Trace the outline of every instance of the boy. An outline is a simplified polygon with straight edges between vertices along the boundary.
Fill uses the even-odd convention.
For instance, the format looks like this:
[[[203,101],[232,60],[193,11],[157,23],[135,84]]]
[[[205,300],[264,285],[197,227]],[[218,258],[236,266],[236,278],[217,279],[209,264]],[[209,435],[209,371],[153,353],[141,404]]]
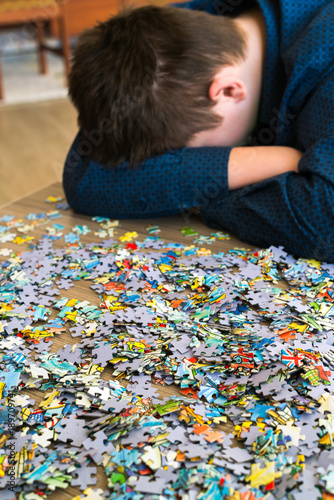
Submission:
[[[158,216],[178,213],[199,206],[202,218],[209,226],[228,229],[245,242],[261,246],[283,245],[285,250],[300,256],[334,262],[334,183],[332,154],[334,142],[334,83],[333,68],[334,2],[324,0],[291,2],[284,0],[274,3],[270,0],[215,0],[207,2],[195,0],[177,7],[145,7],[124,12],[83,35],[76,49],[70,81],[70,94],[79,111],[80,131],[69,153],[64,172],[65,193],[72,208],[83,213],[121,218]]]

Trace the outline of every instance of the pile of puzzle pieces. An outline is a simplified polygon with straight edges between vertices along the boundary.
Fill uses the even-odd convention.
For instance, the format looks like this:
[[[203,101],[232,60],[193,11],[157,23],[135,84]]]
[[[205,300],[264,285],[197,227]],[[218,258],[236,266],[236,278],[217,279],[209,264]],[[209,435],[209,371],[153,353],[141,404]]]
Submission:
[[[46,498],[52,491],[78,485],[83,492],[76,499],[228,500],[285,499],[334,499],[334,352],[333,339],[334,313],[334,265],[292,257],[280,247],[254,251],[236,249],[215,254],[202,246],[229,236],[213,232],[210,237],[200,236],[189,227],[182,230],[190,244],[164,242],[159,226],[148,226],[147,237],[140,241],[135,230],[115,237],[119,222],[100,217],[93,219],[100,224],[95,243],[83,244],[80,238],[93,230],[86,226],[75,226],[69,234],[63,234],[62,213],[67,207],[61,198],[47,199],[58,208],[42,214],[28,214],[24,221],[9,215],[0,218],[0,399],[0,496],[2,500],[17,498],[32,500]],[[99,305],[75,298],[75,283],[84,281],[95,292]],[[95,488],[97,466],[102,466],[108,479],[108,491]],[[68,331],[74,342],[54,350],[54,339]],[[34,228],[45,225],[44,238],[34,243]],[[32,390],[42,391],[44,398],[38,405],[31,397]],[[173,386],[175,395],[161,396],[159,388]],[[15,252],[4,245],[9,241],[27,248]]]

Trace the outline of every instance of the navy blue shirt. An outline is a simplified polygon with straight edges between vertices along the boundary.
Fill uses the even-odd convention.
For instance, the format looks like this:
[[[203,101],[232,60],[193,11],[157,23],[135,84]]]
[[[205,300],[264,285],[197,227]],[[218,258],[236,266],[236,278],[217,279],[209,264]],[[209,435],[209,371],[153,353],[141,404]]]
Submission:
[[[90,160],[86,154],[95,136],[79,132],[69,152],[64,169],[63,181],[66,198],[73,210],[90,215],[100,215],[116,218],[145,218],[176,214],[200,205],[203,221],[211,227],[230,230],[244,242],[263,247],[281,246],[296,256],[334,262],[334,2],[327,0],[194,0],[179,7],[202,10],[214,15],[235,15],[256,4],[262,9],[266,24],[267,46],[259,120],[250,142],[255,145],[277,145],[294,147],[304,152],[298,168],[300,173],[289,172],[234,191],[228,191],[227,166],[232,147],[209,147],[176,149],[148,159],[134,169],[123,163],[114,168],[107,168]]]

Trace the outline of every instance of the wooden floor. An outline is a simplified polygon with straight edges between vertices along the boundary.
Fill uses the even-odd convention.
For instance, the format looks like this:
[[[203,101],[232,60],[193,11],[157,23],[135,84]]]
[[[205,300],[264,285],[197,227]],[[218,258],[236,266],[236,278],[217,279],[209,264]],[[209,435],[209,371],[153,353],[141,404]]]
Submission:
[[[41,102],[16,105],[0,106],[0,206],[24,196],[54,182],[61,180],[63,166],[66,155],[77,131],[77,113],[68,99]]]

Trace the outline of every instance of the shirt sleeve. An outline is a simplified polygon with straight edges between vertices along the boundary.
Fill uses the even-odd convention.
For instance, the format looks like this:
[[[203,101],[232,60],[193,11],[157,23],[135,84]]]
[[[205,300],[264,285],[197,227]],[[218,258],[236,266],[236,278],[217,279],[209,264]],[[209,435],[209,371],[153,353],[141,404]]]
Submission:
[[[245,242],[263,247],[276,246],[284,246],[285,250],[300,257],[311,258],[327,262],[334,262],[334,85],[334,70],[313,92],[299,113],[294,128],[295,147],[305,151],[298,165],[299,174],[292,172],[280,175],[244,188],[229,192],[225,197],[219,196],[207,198],[201,209],[201,215],[208,226],[228,229]]]
[[[214,15],[224,15],[235,14],[235,12],[238,12],[259,6],[258,1],[259,0],[196,0],[192,0],[187,2],[169,3],[168,6],[181,8],[185,8],[193,10],[200,10],[208,13]]]
[[[63,174],[63,185],[68,203],[75,211],[89,215],[98,215],[115,218],[147,218],[178,214],[203,204],[206,195],[213,192],[218,196],[223,198],[228,192],[227,170],[229,158],[232,147],[209,147],[176,149],[154,157],[149,158],[134,168],[130,168],[127,163],[123,163],[113,168],[109,168],[89,160],[83,153],[85,145],[87,149],[87,140],[80,131],[73,144],[67,157]]]

